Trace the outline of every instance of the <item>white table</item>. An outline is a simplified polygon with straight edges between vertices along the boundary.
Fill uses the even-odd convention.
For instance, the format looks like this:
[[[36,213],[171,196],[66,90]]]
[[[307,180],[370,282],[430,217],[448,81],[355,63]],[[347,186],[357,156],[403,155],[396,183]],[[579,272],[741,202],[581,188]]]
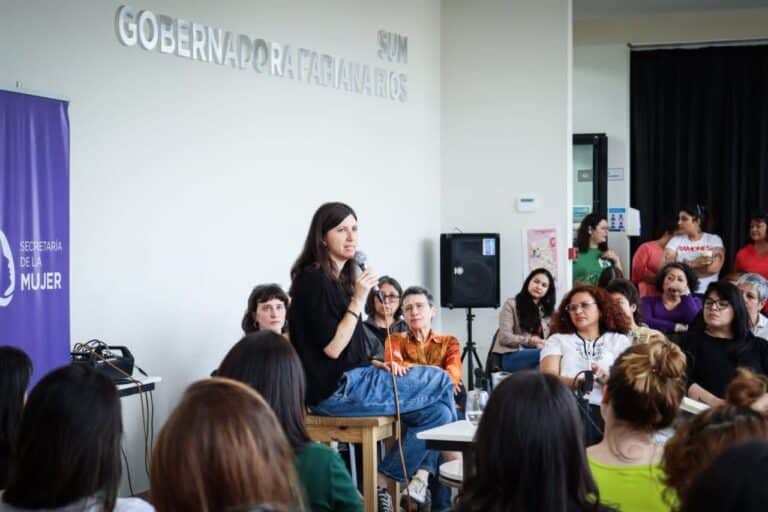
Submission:
[[[465,479],[474,472],[474,439],[476,427],[466,420],[458,420],[458,421],[440,426],[435,428],[423,431],[417,434],[417,438],[425,440],[428,449],[450,451],[459,451],[462,453],[463,469],[463,475]]]
[[[162,381],[162,377],[152,376],[145,377],[143,376],[140,377],[132,376],[139,383],[133,382],[129,382],[117,385],[118,393],[121,398],[139,393],[140,392],[153,391],[156,384]]]
[[[691,399],[687,397],[683,397],[683,400],[680,406],[680,410],[695,415],[700,413],[710,408],[708,404],[695,400]]]

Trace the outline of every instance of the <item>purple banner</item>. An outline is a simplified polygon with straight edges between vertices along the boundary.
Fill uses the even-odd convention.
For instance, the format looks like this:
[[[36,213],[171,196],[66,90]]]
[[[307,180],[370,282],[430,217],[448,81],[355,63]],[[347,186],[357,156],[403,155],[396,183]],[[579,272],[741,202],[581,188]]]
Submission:
[[[5,91],[0,91],[0,345],[14,345],[26,351],[34,363],[33,384],[52,369],[68,363],[70,346],[69,265],[69,135],[68,102]]]

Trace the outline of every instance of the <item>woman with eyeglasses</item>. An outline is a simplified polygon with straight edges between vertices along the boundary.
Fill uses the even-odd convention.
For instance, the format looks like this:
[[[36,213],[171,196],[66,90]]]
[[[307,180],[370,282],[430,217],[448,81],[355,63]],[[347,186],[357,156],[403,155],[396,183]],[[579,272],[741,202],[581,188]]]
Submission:
[[[384,275],[378,279],[379,295],[371,290],[365,305],[365,310],[367,317],[363,324],[369,339],[369,356],[379,359],[383,359],[384,344],[388,333],[408,332],[408,327],[402,315],[401,302],[402,288],[399,282],[392,277]]]
[[[705,232],[703,228],[706,220],[706,211],[699,204],[692,206],[686,206],[679,211],[678,218],[678,226],[681,234],[671,238],[665,249],[665,262],[684,262],[691,267],[699,278],[699,284],[697,289],[691,289],[693,293],[702,294],[708,285],[717,280],[725,258],[725,252],[724,245],[719,235]]]
[[[686,353],[688,364],[687,376],[688,396],[711,405],[722,405],[727,386],[735,376],[739,367],[746,367],[758,374],[766,374],[768,370],[768,343],[754,336],[750,330],[748,312],[740,290],[730,283],[719,281],[710,284],[706,289],[703,313],[703,327],[694,329],[681,338],[680,346]]]
[[[552,334],[547,340],[541,353],[541,371],[556,375],[571,389],[585,394],[589,404],[587,423],[587,445],[599,442],[602,437],[603,420],[599,411],[603,396],[602,389],[614,360],[632,343],[626,334],[630,331],[630,322],[624,313],[603,289],[588,285],[577,285],[564,297],[552,320]],[[594,384],[591,391],[582,389],[587,372],[593,372]]]

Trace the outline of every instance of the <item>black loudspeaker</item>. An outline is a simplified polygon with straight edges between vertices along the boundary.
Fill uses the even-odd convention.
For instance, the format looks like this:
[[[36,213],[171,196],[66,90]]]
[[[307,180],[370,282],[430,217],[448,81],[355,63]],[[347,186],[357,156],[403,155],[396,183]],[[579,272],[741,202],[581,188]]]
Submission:
[[[441,234],[440,243],[441,306],[451,308],[483,308],[487,307],[498,308],[500,304],[500,276],[499,267],[500,237],[496,232],[480,234]]]

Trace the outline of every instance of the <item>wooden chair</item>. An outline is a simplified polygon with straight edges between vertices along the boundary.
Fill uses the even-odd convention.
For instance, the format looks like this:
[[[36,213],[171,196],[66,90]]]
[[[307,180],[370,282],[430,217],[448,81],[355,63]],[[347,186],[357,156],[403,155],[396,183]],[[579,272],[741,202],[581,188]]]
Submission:
[[[378,457],[377,444],[379,440],[384,440],[387,446],[387,450],[396,449],[396,441],[400,434],[399,425],[393,416],[353,417],[337,417],[306,414],[305,423],[309,435],[313,441],[327,444],[333,441],[362,444],[363,494],[365,512],[377,512],[377,475]],[[396,511],[399,507],[400,492],[398,482],[388,488]]]

